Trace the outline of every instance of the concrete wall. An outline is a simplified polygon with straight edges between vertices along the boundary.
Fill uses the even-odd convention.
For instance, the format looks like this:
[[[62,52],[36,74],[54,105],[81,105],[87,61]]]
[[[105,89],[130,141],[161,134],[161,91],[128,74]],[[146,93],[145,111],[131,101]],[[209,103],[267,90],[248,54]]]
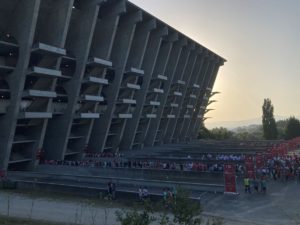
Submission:
[[[44,150],[46,159],[80,159],[84,150],[99,152],[108,151],[113,152],[173,142],[184,141],[196,135],[219,68],[226,61],[222,58],[126,0],[88,0],[84,1],[70,0],[53,1],[49,0],[2,0],[0,8],[0,93],[2,97],[0,101],[0,169],[30,169],[35,166],[37,153]]]

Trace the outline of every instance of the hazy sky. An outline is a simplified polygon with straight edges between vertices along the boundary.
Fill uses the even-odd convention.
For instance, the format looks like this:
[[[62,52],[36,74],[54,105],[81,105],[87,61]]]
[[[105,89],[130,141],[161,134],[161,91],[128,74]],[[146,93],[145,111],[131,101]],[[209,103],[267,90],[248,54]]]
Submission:
[[[223,57],[228,61],[220,70],[213,90],[223,92],[213,98],[218,101],[209,107],[215,109],[206,115],[211,117],[206,123],[214,123],[220,121],[231,121],[246,120],[261,117],[261,108],[264,98],[270,98],[275,108],[275,115],[286,116],[294,115],[300,117],[300,0],[130,0],[134,3],[190,37]]]

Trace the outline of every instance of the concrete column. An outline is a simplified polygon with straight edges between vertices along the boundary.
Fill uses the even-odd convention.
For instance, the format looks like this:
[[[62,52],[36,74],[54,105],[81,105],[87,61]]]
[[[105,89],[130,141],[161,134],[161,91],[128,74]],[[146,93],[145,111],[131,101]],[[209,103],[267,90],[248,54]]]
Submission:
[[[194,43],[188,43],[188,45],[183,48],[178,64],[179,65],[177,69],[173,78],[172,85],[169,91],[169,95],[164,110],[163,115],[171,115],[175,117],[173,118],[162,118],[160,122],[159,129],[161,130],[161,134],[158,138],[160,143],[165,142],[163,143],[168,143],[165,138],[166,134],[168,131],[170,126],[174,125],[176,121],[177,117],[177,112],[179,108],[179,104],[180,102],[183,98],[184,87],[186,87],[187,83],[183,84],[179,83],[180,82],[186,82],[186,78],[183,77],[184,73],[185,69],[186,70],[190,54],[191,54],[191,49],[194,49],[195,47]],[[175,91],[180,93],[183,95],[179,96],[175,95]],[[177,104],[178,106],[176,107],[171,104]],[[187,75],[190,76],[190,74]]]
[[[113,45],[114,44],[117,31],[120,21],[121,15],[125,13],[127,9],[126,8],[127,3],[125,0],[121,0],[113,4],[103,5],[106,7],[101,7],[99,11],[99,16],[94,33],[94,35],[90,52],[90,57],[95,57],[106,60],[109,62],[111,57]],[[88,145],[95,123],[99,119],[89,119],[89,122],[84,125],[80,127],[77,124],[75,128],[85,135],[83,138],[76,142],[76,147],[77,151],[83,151],[87,145],[88,149],[91,149]],[[107,78],[109,81],[110,73],[108,68],[102,68],[94,67],[90,72],[100,78]],[[101,85],[100,87],[96,88],[97,92],[96,96],[103,96],[110,87],[109,85]],[[100,103],[96,102],[92,108],[93,112],[100,113],[100,117],[102,111]],[[80,98],[77,99],[80,101]]]
[[[93,37],[92,44],[90,50],[89,57],[97,57],[103,59],[110,60],[111,54],[112,49],[120,18],[120,15],[126,12],[126,0],[121,0],[113,4],[108,5],[104,4],[99,10],[99,14],[94,32]]]
[[[178,108],[175,108],[174,112],[175,116],[175,120],[173,122],[169,123],[168,122],[168,127],[166,128],[166,132],[164,138],[164,142],[167,143],[173,142],[172,141],[174,133],[176,133],[176,126],[178,122],[180,115],[180,111],[181,111],[188,87],[192,86],[191,85],[190,83],[195,66],[196,68],[197,57],[198,47],[195,51],[195,47],[191,47],[189,51],[189,56],[187,60],[186,65],[183,71],[183,76],[182,74],[183,79],[186,83],[183,88],[182,96],[179,100],[178,104]]]
[[[99,10],[99,4],[90,4],[81,4],[76,11],[76,15],[71,21],[66,44],[66,48],[70,50],[76,57],[76,70],[72,77],[65,85],[68,95],[68,106],[64,114],[49,121],[44,142],[44,148],[46,152],[46,159],[56,159],[60,160],[64,159],[66,148],[74,114],[78,96],[79,95],[82,78],[84,74],[93,35],[93,33],[96,23]],[[55,148],[53,148],[53,143],[55,143]]]
[[[13,72],[9,74],[8,81],[10,89],[10,104],[6,114],[0,117],[0,169],[5,170],[7,169],[9,162],[9,158],[11,154],[11,150],[18,116],[20,111],[20,106],[25,79],[30,55],[30,51],[33,41],[34,33],[36,25],[40,1],[41,0],[30,0],[26,1],[21,1],[17,4],[14,12],[10,16],[10,21],[7,21],[7,32],[17,39],[19,49],[18,62]],[[5,5],[5,1],[0,3]]]
[[[182,51],[182,47],[187,44],[187,42],[186,38],[181,38],[180,40],[174,43],[166,69],[165,74],[168,78],[164,85],[164,94],[159,96],[158,99],[161,105],[158,107],[157,114],[157,118],[151,120],[147,135],[146,136],[145,144],[148,146],[153,146],[159,129],[159,124],[163,114],[163,110],[166,104],[167,96],[168,98],[169,91],[173,78],[175,72],[177,68],[180,56]]]
[[[50,2],[46,0],[41,0],[41,8],[46,8],[49,13],[45,13],[41,10],[38,16],[38,20],[36,29],[36,33],[34,42],[40,42],[58,47],[63,47],[62,43],[64,43],[66,38],[69,23],[72,11],[72,8],[74,0],[62,0],[58,1]]]
[[[146,49],[149,39],[151,30],[152,30],[156,28],[156,20],[147,20],[138,24],[135,33],[128,59],[127,64],[127,68],[134,68],[141,69],[142,63],[145,56]],[[123,140],[127,138],[128,132],[124,132],[126,124],[131,122],[132,119],[124,119],[124,122],[120,124],[120,129],[116,136],[116,138],[114,141],[116,148],[113,150],[118,152],[119,148],[124,148],[122,145]],[[140,90],[136,90],[136,91],[131,90],[131,99],[133,99],[137,100],[135,97],[139,96],[140,92]],[[136,84],[139,79],[142,79],[144,84],[145,80],[145,70],[144,73],[143,77],[137,77],[134,79]],[[130,113],[129,111],[131,106],[129,106],[128,105],[127,112]],[[134,110],[135,112],[136,110],[136,106],[138,105],[138,101],[137,103]]]
[[[152,31],[150,35],[142,65],[141,67],[144,71],[144,75],[143,82],[141,88],[136,95],[136,100],[137,102],[135,110],[133,114],[133,118],[127,122],[121,146],[122,149],[132,149],[132,147],[136,134],[139,123],[143,116],[142,113],[143,105],[145,102],[147,93],[157,59],[162,40],[163,37],[168,34],[168,29],[164,26]]]
[[[185,117],[187,109],[187,104],[189,104],[191,91],[193,90],[193,85],[198,83],[197,82],[197,77],[200,75],[204,60],[202,54],[200,50],[196,50],[195,53],[196,57],[194,66],[193,67],[191,77],[189,83],[188,82],[186,92],[183,99],[182,105],[180,108],[180,110],[178,118],[176,122],[176,125],[174,130],[172,140],[173,138],[173,142],[177,142],[179,139],[184,125],[189,119]]]
[[[208,67],[205,74],[203,81],[201,85],[201,89],[198,94],[197,96],[197,100],[196,104],[194,108],[194,112],[193,113],[189,124],[186,130],[185,135],[185,140],[190,140],[191,138],[192,131],[197,120],[198,114],[199,116],[200,107],[202,103],[205,91],[207,87],[208,82],[213,74],[215,66],[215,62],[213,58],[211,57],[209,61]]]
[[[200,107],[197,109],[199,110],[196,122],[195,122],[194,126],[191,131],[191,137],[193,138],[197,138],[200,127],[202,123],[203,118],[198,117],[202,114],[204,114],[205,109],[202,109],[201,106],[203,102],[203,99],[202,99]],[[216,64],[210,80],[208,83],[207,87],[212,89],[214,85],[220,66],[224,63],[216,62]]]
[[[135,32],[134,37],[132,44],[127,63],[127,68],[129,68],[133,67],[139,69],[144,69],[142,68],[143,58],[144,60],[146,50],[150,35],[151,31],[155,29],[157,25],[156,24],[156,20],[152,19],[150,20],[145,20],[137,25]]]
[[[207,59],[206,51],[204,51],[202,55],[201,53],[201,60],[199,66],[199,71],[198,71],[195,79],[200,88],[199,87],[198,93],[200,93],[201,89],[201,80],[204,78],[209,65],[209,61]],[[183,118],[183,122],[180,128],[178,137],[180,141],[185,141],[185,136],[192,119],[193,111],[195,109],[188,109],[188,114],[186,114],[190,116],[190,118]],[[193,103],[197,100],[197,96],[196,94],[196,99],[192,100],[191,101],[190,94],[191,94],[195,93],[193,91],[189,93],[187,97],[187,104],[190,104],[194,106],[195,108],[195,103]]]
[[[169,89],[166,104],[164,107],[162,115],[163,115],[159,123],[159,136],[157,133],[156,141],[156,145],[161,145],[165,135],[168,128],[169,124],[173,124],[176,119],[176,117],[172,118],[168,118],[167,115],[175,116],[176,107],[172,106],[172,104],[178,104],[177,102],[184,96],[176,96],[174,92],[181,92],[182,94],[182,84],[179,84],[178,81],[183,81],[182,78],[183,71],[185,70],[189,56],[191,45],[187,45],[182,48],[182,49],[181,53],[175,73],[171,82],[171,85]]]
[[[153,94],[153,88],[152,83],[154,80],[154,85],[160,84],[159,85],[161,86],[156,86],[154,87],[160,88],[165,83],[162,81],[156,82],[157,77],[158,75],[162,75],[166,78],[165,73],[166,69],[170,56],[171,51],[173,46],[173,43],[178,40],[178,33],[176,32],[168,32],[168,34],[162,41],[159,49],[159,53],[156,60],[150,83],[148,87],[146,98],[143,104],[145,104],[143,106],[142,113],[146,113],[147,108],[149,108],[149,99],[150,99],[157,102],[159,93]],[[141,146],[141,148],[143,148],[145,144],[146,136],[147,136],[150,125],[152,119],[150,118],[142,118],[142,116],[139,122],[139,126],[140,126],[144,127],[141,129],[140,140],[142,141]],[[156,106],[150,106],[151,113],[157,115],[157,111]]]
[[[44,12],[40,10],[37,24],[37,28],[35,38],[35,42],[39,42],[47,44],[64,49],[71,16],[74,0],[63,0],[51,4],[51,12],[54,12],[49,15]],[[37,142],[33,149],[32,154],[33,162],[30,166],[35,166],[35,161],[38,150],[43,148],[43,144],[46,131],[49,119],[44,119],[40,126],[36,126],[30,131],[37,138]],[[39,86],[50,87],[50,91],[55,92],[56,85],[58,78],[54,78],[45,82],[46,81],[40,81]],[[47,112],[52,112],[52,104],[53,98],[49,98],[47,105]],[[43,65],[51,65],[53,62],[53,58],[52,57],[43,60]],[[58,58],[56,64],[55,69],[60,71],[61,58]],[[43,1],[40,8],[43,8],[43,4],[48,4],[48,1]]]
[[[142,20],[142,14],[141,10],[136,12],[127,14],[120,18],[120,22],[113,47],[112,52],[111,58],[115,69],[114,74],[114,79],[111,85],[107,91],[107,108],[104,114],[101,118],[96,120],[94,125],[92,131],[89,144],[90,149],[98,152],[103,150],[105,145],[112,119],[114,110],[123,76],[126,66],[129,53],[134,35],[136,24]]]

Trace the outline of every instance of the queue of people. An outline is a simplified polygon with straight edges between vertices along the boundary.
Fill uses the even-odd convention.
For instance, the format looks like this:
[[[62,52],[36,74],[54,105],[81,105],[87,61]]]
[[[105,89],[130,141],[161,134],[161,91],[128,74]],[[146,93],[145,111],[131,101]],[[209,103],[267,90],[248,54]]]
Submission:
[[[184,163],[162,161],[158,160],[153,161],[149,160],[141,161],[143,160],[127,160],[121,159],[107,160],[100,160],[91,159],[87,160],[76,160],[72,161],[68,160],[45,160],[42,164],[51,165],[56,165],[78,167],[101,168],[117,168],[140,169],[144,169],[167,170],[187,171],[204,172],[223,172],[224,168],[224,164],[221,162],[217,163],[215,162],[210,163],[198,161],[182,162]],[[238,163],[240,164],[236,164],[236,173],[244,173],[244,167],[242,163]]]
[[[296,178],[299,182],[300,180],[300,157],[296,155],[292,155],[294,156],[288,156],[274,157],[274,158],[267,161],[267,165],[266,168],[261,169],[260,173],[265,173],[269,174],[272,179],[277,180],[286,181],[293,180]]]
[[[277,156],[267,160],[264,166],[259,168],[255,168],[255,175],[251,180],[246,174],[243,181],[245,192],[251,194],[253,189],[257,193],[261,192],[265,194],[267,190],[267,180],[272,179],[275,181],[287,182],[291,180],[296,180],[300,183],[300,156],[295,154],[291,155]]]
[[[116,153],[106,152],[97,153],[85,152],[84,154],[84,158],[119,158],[124,157],[124,155],[120,153]]]
[[[244,188],[246,195],[247,193],[251,194],[252,192],[252,188],[254,189],[256,193],[262,192],[260,193],[266,194],[267,188],[267,177],[265,175],[258,178],[250,179],[249,177],[245,177],[243,181],[244,185]]]

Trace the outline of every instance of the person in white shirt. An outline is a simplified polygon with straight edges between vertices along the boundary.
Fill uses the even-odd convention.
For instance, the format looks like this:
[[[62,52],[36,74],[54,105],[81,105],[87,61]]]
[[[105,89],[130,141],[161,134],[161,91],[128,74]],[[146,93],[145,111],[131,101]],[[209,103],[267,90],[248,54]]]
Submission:
[[[149,194],[147,187],[146,186],[142,189],[142,193],[143,199],[144,199],[148,198]]]

